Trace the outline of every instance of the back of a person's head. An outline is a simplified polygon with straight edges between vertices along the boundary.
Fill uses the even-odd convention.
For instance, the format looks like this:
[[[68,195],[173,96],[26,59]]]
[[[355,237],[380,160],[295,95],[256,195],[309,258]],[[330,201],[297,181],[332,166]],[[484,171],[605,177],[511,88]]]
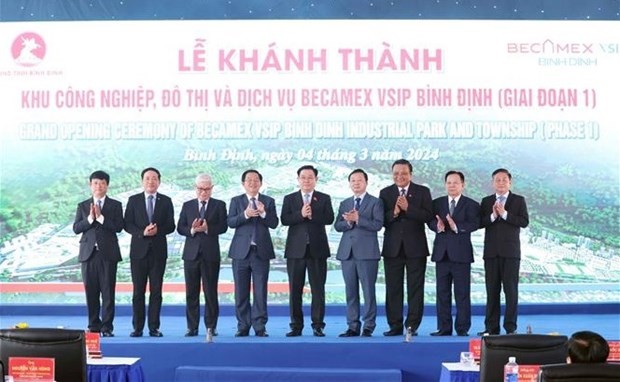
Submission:
[[[609,354],[609,346],[606,340],[599,334],[591,331],[580,331],[572,334],[571,338],[568,341],[568,352],[570,363],[601,363],[606,362]]]

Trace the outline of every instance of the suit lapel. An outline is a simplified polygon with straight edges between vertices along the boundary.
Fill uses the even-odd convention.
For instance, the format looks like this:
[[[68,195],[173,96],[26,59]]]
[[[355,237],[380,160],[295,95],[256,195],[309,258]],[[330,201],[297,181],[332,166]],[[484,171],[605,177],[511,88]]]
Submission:
[[[508,195],[505,202],[504,201],[504,206],[505,208],[509,207],[512,202],[514,198],[512,198],[512,192],[509,191]]]
[[[257,197],[257,201],[259,201],[265,205],[266,207],[266,203],[264,197],[260,192]]]
[[[193,205],[193,208],[191,209],[191,213],[190,217],[195,218],[200,218],[200,201],[196,198],[192,201]],[[209,201],[206,206],[205,216],[205,220],[206,219],[209,213],[210,205]]]
[[[209,217],[210,218],[213,214],[215,210],[215,207],[213,207],[214,203],[215,202],[211,199],[209,199],[207,203],[207,206],[205,214],[205,218]],[[207,220],[209,220],[208,218]]]
[[[212,201],[210,200],[208,200],[206,204],[205,218],[206,220],[210,220],[210,216],[213,210],[212,207]],[[200,206],[200,203],[197,201],[198,206]]]
[[[406,197],[409,199],[413,199],[414,195],[414,186],[413,182],[410,181],[407,191]]]
[[[394,201],[396,201],[400,195],[400,188],[395,184],[393,184],[392,187],[393,191],[392,193]]]
[[[303,208],[304,203],[303,196],[303,192],[300,190],[297,194],[295,201],[297,205],[296,208],[297,206],[300,210],[302,206]],[[311,197],[310,204],[312,204],[312,199]]]
[[[159,195],[157,192],[154,196],[154,201],[153,218],[153,222],[155,222],[159,219],[157,219],[159,208]],[[145,212],[146,210],[146,204],[144,204],[145,208]],[[147,215],[147,221],[148,219],[148,213]]]

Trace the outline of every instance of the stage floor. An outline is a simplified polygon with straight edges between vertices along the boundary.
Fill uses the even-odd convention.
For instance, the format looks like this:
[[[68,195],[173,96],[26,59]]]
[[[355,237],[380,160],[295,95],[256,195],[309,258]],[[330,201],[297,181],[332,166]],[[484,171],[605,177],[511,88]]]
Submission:
[[[242,338],[235,338],[236,322],[232,308],[224,305],[218,325],[218,335],[212,344],[205,343],[205,330],[202,326],[198,337],[184,337],[186,325],[183,306],[167,307],[161,320],[162,338],[143,337],[139,338],[130,338],[131,323],[130,308],[120,306],[115,321],[114,338],[102,338],[103,356],[141,357],[147,381],[173,382],[175,369],[180,366],[281,367],[320,367],[400,369],[403,373],[403,381],[438,381],[441,369],[441,362],[457,362],[461,351],[467,350],[469,339],[484,328],[484,317],[480,315],[473,316],[470,337],[431,337],[430,333],[436,329],[436,316],[426,314],[416,336],[411,343],[403,343],[403,337],[383,337],[382,332],[388,328],[383,314],[377,318],[377,327],[373,337],[339,338],[338,334],[347,329],[343,306],[329,306],[325,332],[327,337],[319,338],[313,336],[308,322],[302,337],[289,338],[284,335],[289,329],[288,324],[287,307],[270,308],[270,317],[267,326],[269,337],[261,338],[252,335]],[[519,315],[519,332],[524,333],[528,325],[534,333],[556,333],[567,335],[580,330],[594,330],[608,339],[620,339],[620,316],[617,305],[612,305],[606,309],[594,309],[597,314],[583,314],[583,306],[575,305],[572,314],[566,306],[554,314],[548,314],[553,311],[543,307],[538,310],[547,314],[533,314],[531,309],[525,309],[528,313]],[[61,327],[81,330],[86,327],[85,307],[72,307],[52,306],[35,310],[4,305],[0,310],[0,327],[10,327],[20,322],[26,322],[31,327]],[[434,312],[434,307],[427,307],[427,313]]]

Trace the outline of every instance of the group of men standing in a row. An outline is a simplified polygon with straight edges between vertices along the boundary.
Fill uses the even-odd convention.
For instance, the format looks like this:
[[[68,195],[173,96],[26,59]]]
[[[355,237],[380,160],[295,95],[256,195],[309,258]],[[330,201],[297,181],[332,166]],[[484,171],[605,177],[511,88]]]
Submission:
[[[431,260],[436,263],[437,304],[437,330],[430,335],[452,335],[453,327],[458,335],[467,336],[471,325],[470,282],[471,264],[474,260],[470,234],[478,228],[485,228],[484,260],[487,297],[485,330],[477,334],[500,334],[500,294],[502,287],[507,301],[503,326],[507,333],[516,332],[520,253],[519,230],[529,224],[525,198],[510,192],[511,174],[503,168],[492,173],[495,194],[485,197],[481,204],[463,195],[465,177],[461,171],[449,171],[445,176],[446,195],[433,200],[427,187],[412,183],[412,164],[403,158],[392,164],[393,184],[381,190],[378,198],[367,193],[368,175],[363,169],[355,169],[347,176],[353,196],[342,201],[335,216],[330,196],[316,190],[319,170],[308,164],[297,170],[299,190],[284,197],[280,218],[288,230],[284,255],[289,278],[290,328],[287,337],[301,336],[304,326],[302,299],[307,273],[311,291],[311,323],[313,336],[324,337],[325,287],[330,250],[326,230],[331,223],[342,234],[336,257],[340,262],[345,285],[347,312],[347,327],[340,337],[372,336],[376,326],[377,309],[375,288],[380,258],[384,258],[387,328],[383,336],[400,336],[408,327],[415,336],[422,319],[424,303],[424,281],[429,250],[425,230],[426,225],[436,233]],[[228,252],[232,262],[238,337],[248,336],[251,328],[258,337],[266,337],[269,262],[276,257],[269,229],[275,229],[279,222],[274,199],[260,192],[263,179],[257,170],[246,170],[240,178],[245,193],[231,198],[228,214],[225,202],[211,197],[214,184],[209,174],[199,174],[195,181],[196,198],[184,203],[175,227],[172,199],[158,192],[160,173],[155,167],[142,170],[143,192],[130,197],[123,217],[121,203],[108,197],[109,174],[96,170],[90,177],[91,197],[78,205],[73,232],[81,234],[79,259],[86,293],[90,330],[100,332],[102,336],[113,336],[114,305],[117,264],[121,259],[117,233],[124,229],[131,235],[130,257],[133,288],[133,337],[142,337],[145,324],[145,297],[147,280],[150,288],[147,322],[150,337],[161,337],[160,318],[163,279],[167,256],[166,236],[175,230],[186,238],[183,253],[186,293],[187,336],[198,336],[200,316],[200,291],[201,283],[205,299],[204,325],[215,336],[219,311],[217,288],[220,268],[219,235],[231,228],[236,229]],[[453,287],[457,311],[453,326],[451,306]],[[383,249],[379,249],[378,232],[384,227]],[[360,284],[364,302],[362,312],[360,301]],[[403,320],[404,298],[408,307]]]

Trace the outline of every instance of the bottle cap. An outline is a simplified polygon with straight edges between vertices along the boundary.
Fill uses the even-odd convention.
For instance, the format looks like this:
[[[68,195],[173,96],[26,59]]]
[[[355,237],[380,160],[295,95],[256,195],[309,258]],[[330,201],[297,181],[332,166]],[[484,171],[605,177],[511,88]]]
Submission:
[[[509,363],[516,363],[516,357],[512,356],[513,357],[509,357]]]

